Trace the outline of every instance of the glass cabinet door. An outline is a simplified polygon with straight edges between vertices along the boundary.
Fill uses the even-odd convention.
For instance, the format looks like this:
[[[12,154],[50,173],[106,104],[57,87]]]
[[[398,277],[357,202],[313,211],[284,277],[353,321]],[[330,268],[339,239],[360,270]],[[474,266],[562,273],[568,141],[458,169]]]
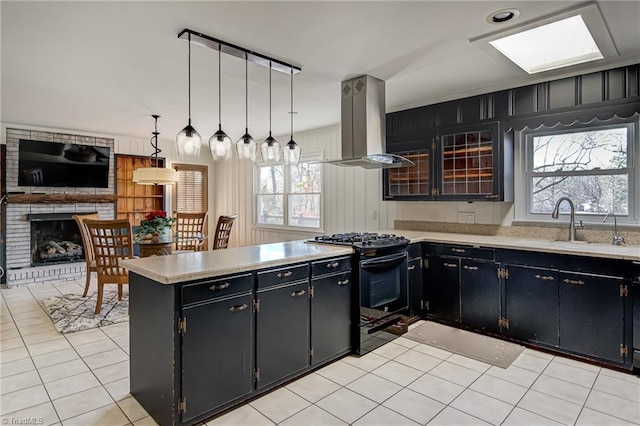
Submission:
[[[439,138],[440,160],[440,176],[437,195],[441,198],[458,198],[463,197],[484,199],[493,197],[496,192],[496,175],[494,165],[496,157],[495,149],[497,145],[495,140],[498,136],[496,125],[485,128],[464,130],[455,130],[450,133],[444,133]]]
[[[397,152],[396,154],[404,157],[412,161],[415,165],[411,166],[389,169],[385,170],[385,184],[384,199],[397,199],[419,197],[423,199],[426,197],[431,197],[431,156],[429,150],[416,150],[412,151]]]

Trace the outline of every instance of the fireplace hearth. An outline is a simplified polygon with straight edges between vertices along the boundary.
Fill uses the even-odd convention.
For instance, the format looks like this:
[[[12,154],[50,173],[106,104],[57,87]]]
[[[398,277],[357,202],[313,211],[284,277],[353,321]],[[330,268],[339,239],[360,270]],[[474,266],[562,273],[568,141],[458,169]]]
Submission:
[[[27,216],[31,226],[31,266],[38,266],[47,264],[51,264],[73,262],[77,262],[84,259],[84,251],[80,231],[75,221],[72,217],[73,213],[50,213],[46,214],[28,214]]]

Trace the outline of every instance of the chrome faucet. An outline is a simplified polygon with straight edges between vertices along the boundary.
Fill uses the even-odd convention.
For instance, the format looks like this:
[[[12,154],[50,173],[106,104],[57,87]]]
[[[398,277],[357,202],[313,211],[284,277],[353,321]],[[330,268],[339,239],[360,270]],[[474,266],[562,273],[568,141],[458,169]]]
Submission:
[[[581,219],[579,225],[575,225],[575,207],[571,199],[566,197],[559,198],[551,215],[553,219],[558,219],[559,215],[559,207],[562,201],[568,201],[570,208],[570,213],[569,236],[569,241],[576,241],[575,234],[575,229],[583,229],[584,227]]]
[[[612,245],[625,245],[625,241],[623,237],[620,235],[618,233],[617,218],[615,214],[611,212],[608,212],[605,216],[603,220],[603,224],[605,222],[609,216],[613,216],[614,220],[614,234],[612,240]]]

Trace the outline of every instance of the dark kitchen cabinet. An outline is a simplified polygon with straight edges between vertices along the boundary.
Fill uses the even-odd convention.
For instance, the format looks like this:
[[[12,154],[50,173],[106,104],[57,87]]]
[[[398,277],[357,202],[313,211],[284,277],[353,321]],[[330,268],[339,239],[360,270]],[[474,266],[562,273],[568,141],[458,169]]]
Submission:
[[[501,315],[501,301],[499,271],[499,265],[492,261],[467,259],[462,259],[460,271],[460,292],[461,322],[466,325],[478,330],[496,333],[500,331],[499,322]]]
[[[420,257],[409,258],[408,265],[409,295],[409,317],[423,317],[424,297],[424,289],[422,267],[422,258]]]
[[[253,387],[253,336],[252,329],[253,317],[252,308],[253,294],[250,292],[213,301],[205,304],[188,307],[183,310],[183,318],[188,326],[182,340],[182,396],[187,401],[182,421],[186,422],[219,407],[250,394]]]
[[[428,273],[425,279],[425,293],[426,315],[447,322],[460,322],[460,288],[459,273],[460,259],[455,257],[432,255],[428,255],[426,259],[428,267]]]
[[[389,200],[453,200],[513,201],[513,142],[511,133],[502,134],[499,122],[484,122],[472,125],[455,125],[395,136],[390,136],[387,145],[388,152],[407,157],[416,164],[412,166],[383,170],[383,198]]]
[[[256,365],[257,369],[256,380],[256,388],[260,389],[279,382],[310,366],[310,305],[309,296],[308,265],[304,264],[285,268],[266,271],[258,273],[258,288],[256,296]],[[301,278],[305,277],[289,283],[288,279]],[[303,276],[301,270],[307,271]]]
[[[504,317],[506,321],[503,330],[505,334],[520,341],[541,344],[556,347],[558,346],[558,270],[512,265],[507,265],[505,269],[508,273],[505,282],[505,302]]]
[[[312,278],[311,283],[312,294],[311,311],[311,355],[312,365],[318,365],[338,356],[351,352],[352,335],[351,337],[352,323],[351,315],[352,307],[352,296],[353,286],[351,272],[347,271]],[[322,261],[323,264],[330,264],[339,261],[335,260]]]
[[[626,299],[624,295],[629,290],[622,277],[614,277],[591,274],[583,274],[559,271],[559,344],[560,348],[579,354],[611,361],[617,363],[625,362],[624,327],[624,303]]]

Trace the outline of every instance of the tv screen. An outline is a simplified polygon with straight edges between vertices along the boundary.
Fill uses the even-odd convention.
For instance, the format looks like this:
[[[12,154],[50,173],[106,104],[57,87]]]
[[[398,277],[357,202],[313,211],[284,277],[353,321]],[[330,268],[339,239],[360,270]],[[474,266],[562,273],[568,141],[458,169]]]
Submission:
[[[18,157],[19,167],[18,186],[76,187],[84,187],[107,188],[109,184],[109,168],[110,148],[106,147],[67,143],[46,142],[20,139],[19,144],[19,150]]]

